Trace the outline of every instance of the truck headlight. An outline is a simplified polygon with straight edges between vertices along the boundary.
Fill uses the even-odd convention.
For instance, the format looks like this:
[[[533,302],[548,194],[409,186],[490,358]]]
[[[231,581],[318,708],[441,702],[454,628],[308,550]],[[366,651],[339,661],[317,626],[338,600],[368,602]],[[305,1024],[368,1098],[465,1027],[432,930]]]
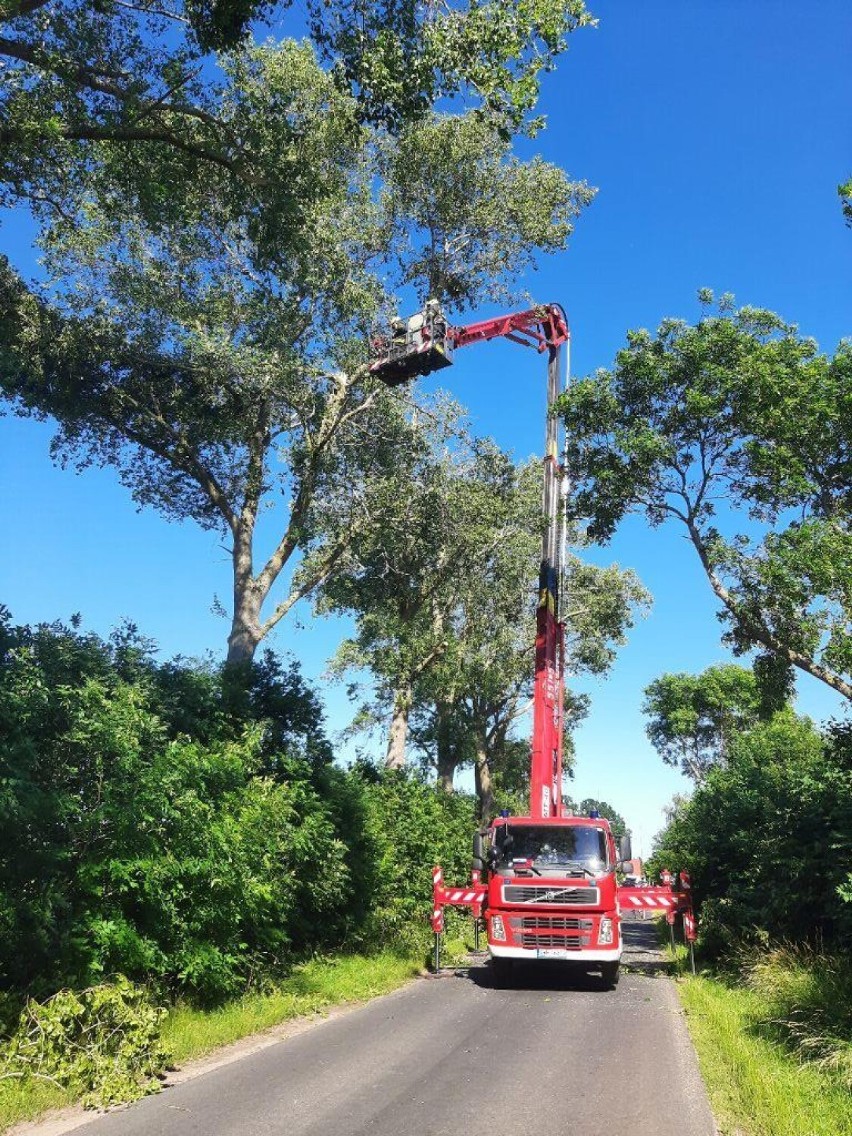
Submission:
[[[599,945],[611,945],[613,942],[613,923],[612,919],[608,917],[603,917],[600,922],[598,936],[598,941]]]
[[[498,915],[491,916],[491,937],[496,941],[506,942],[506,933],[502,917]]]

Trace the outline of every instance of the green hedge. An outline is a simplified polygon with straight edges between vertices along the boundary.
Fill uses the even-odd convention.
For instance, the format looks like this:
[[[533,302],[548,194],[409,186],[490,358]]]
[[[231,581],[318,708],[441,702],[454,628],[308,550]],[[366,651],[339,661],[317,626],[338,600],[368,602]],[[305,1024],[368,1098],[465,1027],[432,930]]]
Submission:
[[[467,879],[474,808],[470,799],[445,797],[412,775],[380,773],[368,765],[344,770],[334,767],[316,699],[293,667],[284,668],[269,655],[243,671],[154,661],[152,649],[130,629],[105,642],[71,626],[13,627],[7,616],[0,620],[0,876],[0,990],[46,996],[63,986],[83,988],[117,972],[166,992],[213,1003],[286,970],[294,960],[321,949],[391,945],[412,949],[427,939],[432,863],[441,860],[451,878]]]

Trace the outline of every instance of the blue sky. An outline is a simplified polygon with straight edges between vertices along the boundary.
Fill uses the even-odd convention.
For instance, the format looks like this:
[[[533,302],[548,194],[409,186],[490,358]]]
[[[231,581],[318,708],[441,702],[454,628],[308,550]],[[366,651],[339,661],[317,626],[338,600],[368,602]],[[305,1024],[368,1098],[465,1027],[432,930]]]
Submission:
[[[561,301],[573,325],[572,370],[576,376],[611,362],[629,327],[655,327],[665,315],[698,318],[697,289],[703,285],[779,312],[830,351],[852,331],[852,230],[844,228],[835,186],[852,173],[852,7],[847,0],[822,0],[808,7],[785,0],[642,0],[601,0],[592,6],[601,25],[576,34],[556,73],[545,78],[543,106],[549,126],[533,148],[600,189],[595,202],[579,220],[569,251],[546,262],[525,284],[538,301]],[[228,556],[215,537],[188,525],[167,524],[150,511],[139,514],[111,473],[58,471],[48,461],[49,426],[0,418],[0,480],[7,516],[0,556],[0,599],[22,623],[66,617],[79,610],[87,628],[104,633],[127,616],[159,643],[164,656],[222,652],[228,624],[210,612],[215,594],[227,604],[231,588]],[[697,671],[726,658],[708,587],[679,532],[665,528],[651,533],[637,517],[626,523],[609,548],[593,552],[595,560],[634,567],[655,598],[652,614],[635,629],[609,680],[582,685],[593,695],[592,715],[577,737],[578,759],[573,795],[605,798],[626,817],[643,852],[662,823],[662,806],[688,783],[663,765],[646,741],[640,708],[644,686],[664,671]],[[511,344],[492,344],[463,350],[440,382],[471,410],[477,431],[491,435],[521,458],[541,451],[544,427],[544,363]],[[330,730],[344,726],[349,711],[342,689],[329,687],[320,676],[346,626],[314,620],[306,610],[280,627],[271,645],[296,655],[325,693]],[[33,264],[26,218],[5,214],[0,232],[0,247],[26,272]],[[839,701],[812,680],[801,678],[799,708],[819,719],[843,712]]]

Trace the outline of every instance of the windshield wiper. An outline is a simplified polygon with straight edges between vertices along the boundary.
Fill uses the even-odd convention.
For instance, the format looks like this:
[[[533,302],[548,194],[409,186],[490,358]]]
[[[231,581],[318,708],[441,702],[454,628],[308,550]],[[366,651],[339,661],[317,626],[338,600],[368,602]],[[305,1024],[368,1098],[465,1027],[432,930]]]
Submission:
[[[585,874],[588,878],[595,879],[597,874],[579,862],[569,862],[568,867],[574,870],[577,870]]]
[[[512,871],[520,873],[523,872],[530,871],[534,873],[538,876],[542,875],[541,871],[535,867],[533,862],[525,859],[520,861],[520,866],[511,860],[509,866]]]

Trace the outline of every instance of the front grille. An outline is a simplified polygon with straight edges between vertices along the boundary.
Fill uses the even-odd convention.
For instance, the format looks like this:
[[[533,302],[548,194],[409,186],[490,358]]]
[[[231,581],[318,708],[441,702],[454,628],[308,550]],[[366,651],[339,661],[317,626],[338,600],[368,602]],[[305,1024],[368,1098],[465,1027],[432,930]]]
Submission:
[[[522,947],[530,949],[545,949],[580,950],[588,946],[590,940],[588,936],[579,937],[575,936],[570,937],[559,935],[525,934],[520,937]]]
[[[564,906],[579,905],[597,906],[599,902],[599,892],[597,888],[587,887],[532,885],[505,885],[503,889],[503,901],[508,904],[551,904]]]
[[[592,920],[565,916],[535,916],[514,919],[510,919],[510,925],[526,931],[541,930],[591,930],[593,925]]]
[[[588,946],[591,940],[592,920],[566,916],[526,916],[510,918],[510,925],[521,946],[530,949],[552,949],[578,950]]]

